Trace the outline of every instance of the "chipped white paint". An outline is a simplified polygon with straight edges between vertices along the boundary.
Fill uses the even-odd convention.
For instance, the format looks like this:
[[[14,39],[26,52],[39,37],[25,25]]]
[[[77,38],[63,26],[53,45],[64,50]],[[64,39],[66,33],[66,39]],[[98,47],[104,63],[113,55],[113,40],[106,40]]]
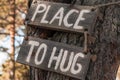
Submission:
[[[42,4],[38,4],[34,13],[31,19],[31,21],[34,21],[38,13],[39,14],[43,14],[43,16],[40,21],[40,23],[45,24],[54,24],[54,23],[57,19],[58,21],[57,25],[59,26],[63,26],[62,25],[63,22],[64,26],[68,28],[71,27],[74,29],[84,29],[82,28],[84,27],[79,25],[80,22],[86,20],[84,19],[87,19],[82,16],[86,13],[90,13],[91,11],[89,9],[85,9],[79,10],[71,9],[66,13],[68,14],[65,14],[65,10],[64,7],[60,7],[56,13],[55,12],[54,17],[53,15],[51,20],[47,20],[46,18],[49,13],[50,9],[51,9],[51,5]],[[68,20],[71,15],[73,15],[73,13],[75,13],[79,16],[78,17],[74,23],[69,23]]]

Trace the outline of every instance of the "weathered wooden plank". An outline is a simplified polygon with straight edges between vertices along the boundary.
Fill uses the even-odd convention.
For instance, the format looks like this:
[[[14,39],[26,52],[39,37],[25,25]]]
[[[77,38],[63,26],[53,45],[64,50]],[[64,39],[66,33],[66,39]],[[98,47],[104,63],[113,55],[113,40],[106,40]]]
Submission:
[[[68,76],[75,78],[81,79],[84,80],[85,77],[89,66],[90,57],[90,53],[89,52],[86,56],[82,51],[84,50],[80,47],[77,47],[68,45],[66,44],[50,41],[36,38],[30,37],[28,41],[24,41],[21,47],[19,54],[17,58],[17,62],[18,62],[28,65],[45,70],[50,71],[51,71]]]
[[[41,28],[45,28],[55,30],[69,31],[76,32],[83,32],[87,29],[88,31],[93,27],[97,17],[98,10],[92,10],[92,7],[86,6],[77,6],[79,5],[70,6],[70,4],[66,4],[50,2],[40,1],[38,0],[37,2],[33,2],[33,3],[30,9],[29,10],[27,17],[28,20],[29,18],[28,25],[37,26]]]

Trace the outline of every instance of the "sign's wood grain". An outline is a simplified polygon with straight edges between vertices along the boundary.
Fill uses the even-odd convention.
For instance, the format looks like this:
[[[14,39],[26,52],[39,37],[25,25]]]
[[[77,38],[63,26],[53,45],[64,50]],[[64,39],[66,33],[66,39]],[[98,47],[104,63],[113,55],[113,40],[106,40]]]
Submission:
[[[18,62],[28,65],[45,70],[54,72],[68,76],[75,78],[84,80],[85,77],[89,66],[90,57],[90,53],[89,52],[86,56],[82,51],[84,50],[80,47],[77,47],[68,45],[66,44],[50,41],[36,38],[30,37],[28,41],[24,41],[21,47],[19,54],[17,58],[17,62]]]
[[[77,6],[79,5],[70,6],[70,4],[66,4],[50,2],[40,1],[38,0],[37,2],[33,2],[33,3],[30,9],[29,10],[27,17],[28,20],[29,18],[28,25],[35,26],[37,26],[41,28],[45,28],[55,30],[69,31],[76,32],[83,32],[87,29],[88,31],[92,29],[90,28],[93,27],[97,17],[98,10],[94,10],[93,12],[92,7],[88,6]]]

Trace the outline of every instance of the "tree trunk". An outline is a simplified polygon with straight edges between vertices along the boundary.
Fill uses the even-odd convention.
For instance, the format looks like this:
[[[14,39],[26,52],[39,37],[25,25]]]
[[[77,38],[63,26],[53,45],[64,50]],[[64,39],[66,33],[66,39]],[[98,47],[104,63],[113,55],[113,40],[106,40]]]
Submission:
[[[88,72],[85,80],[115,80],[118,67],[120,62],[119,63],[120,57],[120,46],[119,48],[120,40],[120,5],[113,5],[109,6],[100,8],[100,10],[101,14],[97,15],[99,16],[91,36],[95,37],[96,39],[94,43],[89,46],[91,50],[91,54],[97,56],[97,58],[95,61],[94,56],[91,60]],[[56,32],[45,30],[44,31],[39,29],[40,28],[30,27],[29,25],[28,35],[31,36],[48,39],[58,42],[65,43],[71,45],[73,45],[83,47],[84,37],[82,34],[69,33],[61,32]],[[56,73],[44,71],[44,70],[33,68],[35,67],[31,67],[30,70],[31,77],[30,80],[78,80],[76,79],[62,75]],[[79,1],[79,5],[94,5],[106,3],[111,2],[120,1],[118,0],[76,0]],[[71,3],[71,1],[69,0],[53,0],[53,1],[65,3]]]
[[[13,80],[15,79],[15,57],[14,59],[15,55],[15,42],[14,44],[15,40],[15,0],[11,0],[13,1],[9,1],[10,5],[10,10],[11,8],[10,14],[12,18],[10,23],[11,29],[10,27],[10,31],[11,45],[11,50],[10,48],[11,52],[10,50],[11,55],[10,56],[11,60],[10,64],[9,64],[12,68],[10,72],[10,79]]]

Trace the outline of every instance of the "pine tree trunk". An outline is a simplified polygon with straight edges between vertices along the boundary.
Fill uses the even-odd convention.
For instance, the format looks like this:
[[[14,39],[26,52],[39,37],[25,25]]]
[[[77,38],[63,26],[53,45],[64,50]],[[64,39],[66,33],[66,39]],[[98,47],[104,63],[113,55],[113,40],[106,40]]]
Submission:
[[[11,9],[10,14],[12,18],[10,24],[10,28],[11,26],[10,31],[11,45],[11,50],[10,48],[11,52],[10,50],[11,56],[10,54],[11,61],[9,65],[13,67],[12,68],[10,72],[10,80],[14,80],[15,78],[15,61],[14,57],[15,53],[14,55],[15,51],[15,42],[14,44],[15,40],[15,0],[11,0],[13,1],[9,1],[10,5],[10,11]]]
[[[97,55],[97,59],[95,60],[91,60],[88,72],[85,80],[115,80],[118,67],[120,58],[120,37],[120,5],[110,5],[112,6],[100,8],[101,15],[100,13],[97,21],[93,31],[92,36],[96,38],[95,43],[90,46],[91,50],[91,54],[96,55]],[[79,46],[83,46],[84,38],[85,37],[81,34],[79,34],[60,32],[53,32],[44,30],[44,31],[34,27],[29,27],[28,34],[30,36],[38,37],[41,38],[50,39],[57,42],[65,43],[71,45]],[[30,80],[78,80],[58,74],[57,73],[49,72],[31,67],[30,70],[31,77]],[[93,5],[100,4],[117,1],[118,0],[77,0],[80,1],[79,5]],[[53,1],[65,3],[71,3],[71,1],[69,0],[53,0]]]

